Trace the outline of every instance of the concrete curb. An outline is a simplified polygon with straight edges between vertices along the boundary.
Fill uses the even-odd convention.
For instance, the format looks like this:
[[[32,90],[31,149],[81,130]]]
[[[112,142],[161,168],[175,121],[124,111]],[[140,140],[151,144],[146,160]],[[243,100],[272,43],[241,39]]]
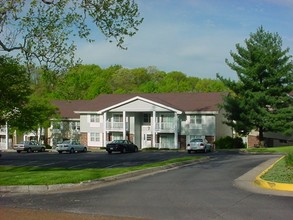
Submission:
[[[145,176],[152,175],[162,172],[166,172],[170,170],[175,169],[182,167],[187,166],[209,160],[209,156],[205,158],[193,161],[186,161],[172,164],[158,167],[151,168],[135,171],[129,172],[122,174],[108,177],[99,179],[82,182],[75,184],[66,184],[44,185],[34,185],[0,186],[0,192],[13,193],[21,193],[38,194],[68,192],[73,191],[88,190],[105,186],[111,184],[116,184],[121,182],[130,181],[141,178]]]
[[[271,195],[278,196],[282,196],[293,197],[293,192],[281,190],[276,190],[269,188],[271,189],[261,187],[255,183],[256,177],[260,175],[260,173],[264,172],[269,167],[276,163],[276,161],[280,159],[280,157],[276,157],[268,160],[262,163],[249,171],[241,176],[234,180],[234,186],[244,190],[259,194]],[[292,184],[290,184],[292,188]]]
[[[260,187],[267,189],[274,190],[286,191],[293,192],[293,184],[279,183],[277,182],[267,181],[261,178],[264,174],[265,174],[277,163],[285,157],[286,156],[283,156],[280,158],[271,165],[257,176],[254,182],[254,183]]]

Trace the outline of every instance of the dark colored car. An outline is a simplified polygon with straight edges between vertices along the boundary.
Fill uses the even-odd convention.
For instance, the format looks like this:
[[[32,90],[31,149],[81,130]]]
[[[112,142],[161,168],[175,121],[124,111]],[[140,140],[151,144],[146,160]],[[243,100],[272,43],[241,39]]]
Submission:
[[[106,145],[106,150],[110,155],[113,152],[118,152],[122,153],[131,152],[136,152],[138,151],[138,147],[130,141],[128,140],[115,140]]]

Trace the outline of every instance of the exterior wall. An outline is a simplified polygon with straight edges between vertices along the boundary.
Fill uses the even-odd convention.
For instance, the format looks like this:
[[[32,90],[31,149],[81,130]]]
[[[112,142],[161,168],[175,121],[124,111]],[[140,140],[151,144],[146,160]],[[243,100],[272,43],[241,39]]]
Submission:
[[[224,111],[222,108],[216,116],[216,129],[215,127],[216,132],[216,136],[215,140],[216,140],[222,137],[229,136],[233,137],[233,132],[232,128],[224,123],[225,119],[226,120],[224,116]]]
[[[252,147],[257,146],[259,142],[258,137],[258,136],[249,135],[248,138],[248,144],[247,142],[248,147]]]
[[[87,145],[88,141],[87,138],[88,134],[85,132],[81,132],[80,139],[80,143],[83,145],[88,146],[88,143]]]
[[[201,114],[202,121],[201,124],[196,124],[194,125],[190,123],[191,119],[191,115],[199,115],[198,112],[197,114],[193,114],[185,115],[180,116],[181,121],[180,126],[181,127],[180,134],[186,137],[186,143],[187,143],[193,138],[196,136],[203,137],[207,137],[207,136],[211,137],[215,137],[216,135],[216,124],[215,115],[209,115]],[[182,143],[179,144],[182,146]]]
[[[70,119],[72,120],[68,120],[58,121],[53,120],[52,119],[50,128],[45,131],[46,133],[44,142],[52,146],[56,146],[56,144],[62,142],[62,141],[67,139],[76,140],[80,140],[80,120],[78,119]]]
[[[264,135],[264,142],[266,147],[288,146],[292,146],[293,144],[293,136],[285,136],[281,134],[277,133],[269,132],[265,132]],[[248,136],[248,147],[254,147],[258,146],[259,143],[258,136],[259,135],[257,131],[252,131]]]

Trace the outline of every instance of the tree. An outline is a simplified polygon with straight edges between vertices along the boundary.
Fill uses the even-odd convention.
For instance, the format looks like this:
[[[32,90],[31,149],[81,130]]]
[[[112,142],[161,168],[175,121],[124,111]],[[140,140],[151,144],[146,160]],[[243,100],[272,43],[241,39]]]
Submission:
[[[10,122],[10,126],[23,133],[26,132],[32,132],[34,133],[36,137],[40,138],[42,133],[42,129],[50,127],[50,119],[54,117],[55,118],[57,118],[57,110],[55,106],[54,106],[46,99],[38,97],[39,96],[32,95],[29,100],[22,109],[20,113],[20,117],[16,118],[17,119]],[[40,139],[37,140],[40,141]]]
[[[63,70],[74,64],[74,55],[76,48],[74,41],[77,37],[85,39],[92,43],[91,28],[93,23],[109,41],[116,41],[118,47],[126,49],[124,46],[125,37],[132,36],[138,31],[138,27],[143,20],[140,16],[137,4],[132,0],[35,0],[27,1],[25,0],[12,0],[8,1],[0,1],[0,49],[9,52],[18,51],[21,56],[28,65],[37,64],[46,69],[55,70]]]
[[[31,93],[30,84],[30,80],[29,75],[23,66],[20,66],[16,60],[6,56],[0,56],[0,115],[0,125],[14,117],[14,114],[19,113],[24,105],[28,101],[28,97]]]
[[[289,48],[282,49],[282,38],[276,33],[266,32],[261,26],[256,33],[250,34],[250,38],[245,40],[245,46],[236,45],[237,52],[230,52],[234,62],[226,61],[228,66],[238,74],[239,81],[233,81],[229,79],[225,79],[218,74],[217,76],[232,92],[230,96],[226,97],[223,107],[227,111],[226,116],[228,120],[227,124],[231,125],[238,133],[247,134],[253,129],[259,130],[259,144],[263,146],[264,136],[264,132],[268,131],[292,134],[293,123],[293,106],[292,108],[293,99],[288,95],[293,89],[292,85],[293,73],[293,66],[292,57],[289,53]]]

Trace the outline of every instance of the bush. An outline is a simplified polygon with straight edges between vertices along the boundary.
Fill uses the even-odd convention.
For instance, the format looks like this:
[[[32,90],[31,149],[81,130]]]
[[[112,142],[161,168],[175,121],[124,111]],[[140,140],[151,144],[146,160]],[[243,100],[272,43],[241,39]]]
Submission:
[[[286,166],[293,167],[293,152],[289,152],[285,157],[285,160]]]
[[[227,137],[223,137],[215,141],[214,143],[218,149],[230,149],[239,148],[243,148],[245,147],[243,142],[242,138],[238,137],[233,138],[229,136],[225,136]]]

